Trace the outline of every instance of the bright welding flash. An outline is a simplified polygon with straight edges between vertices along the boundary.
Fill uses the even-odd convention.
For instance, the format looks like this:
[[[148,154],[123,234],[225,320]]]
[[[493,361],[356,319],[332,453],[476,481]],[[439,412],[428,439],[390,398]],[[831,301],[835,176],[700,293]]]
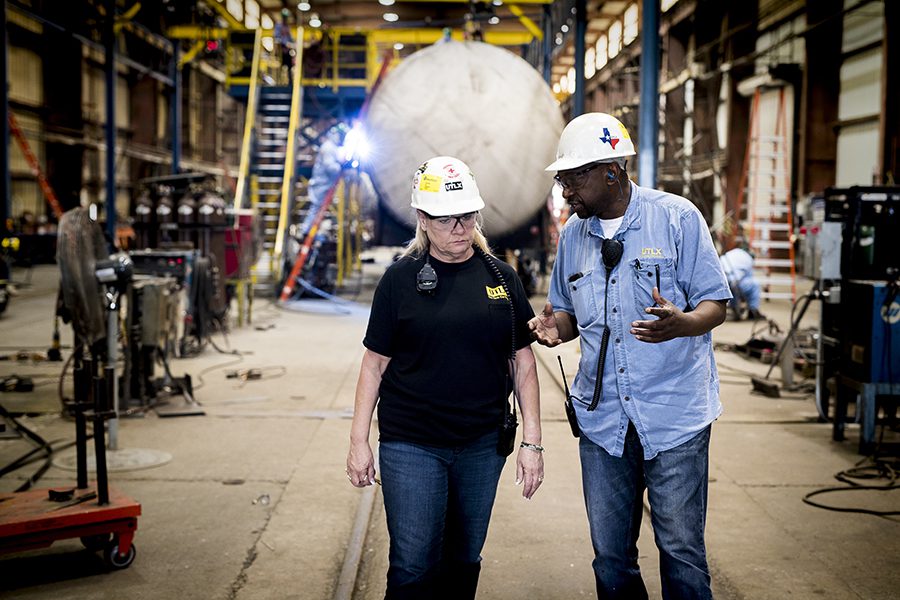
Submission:
[[[343,152],[345,161],[364,161],[368,156],[370,148],[365,135],[361,128],[357,124],[346,134],[343,146]]]

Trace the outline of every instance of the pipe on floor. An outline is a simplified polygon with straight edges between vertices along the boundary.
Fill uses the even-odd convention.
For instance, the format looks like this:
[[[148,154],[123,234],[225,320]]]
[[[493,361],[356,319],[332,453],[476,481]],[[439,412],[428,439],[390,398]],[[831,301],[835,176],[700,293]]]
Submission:
[[[341,571],[333,598],[333,600],[352,600],[355,586],[357,581],[363,548],[370,521],[376,493],[376,485],[370,485],[363,490]],[[374,461],[377,465],[377,455]]]

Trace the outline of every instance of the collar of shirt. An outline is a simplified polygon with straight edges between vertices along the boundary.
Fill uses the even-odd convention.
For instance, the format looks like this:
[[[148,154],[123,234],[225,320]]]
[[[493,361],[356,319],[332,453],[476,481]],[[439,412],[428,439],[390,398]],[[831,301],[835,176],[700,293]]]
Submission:
[[[636,200],[640,192],[640,188],[632,182],[628,182],[631,187],[631,197],[619,229],[614,238],[621,232],[626,231],[631,228],[640,228],[642,211],[641,202]],[[602,225],[598,217],[593,216],[588,219],[586,223],[590,234],[600,238],[604,237]]]

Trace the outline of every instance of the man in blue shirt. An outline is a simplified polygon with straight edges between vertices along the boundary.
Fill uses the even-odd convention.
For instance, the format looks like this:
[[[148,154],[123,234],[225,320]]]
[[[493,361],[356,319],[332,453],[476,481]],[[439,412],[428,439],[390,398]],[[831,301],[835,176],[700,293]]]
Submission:
[[[708,480],[708,453],[711,424],[722,412],[710,330],[723,322],[731,294],[706,224],[695,205],[681,197],[632,184],[626,175],[626,158],[636,153],[628,132],[616,118],[602,113],[588,113],[571,121],[561,135],[556,161],[547,168],[558,172],[555,178],[573,213],[561,233],[545,310],[528,323],[534,337],[541,344],[552,347],[580,336],[582,355],[572,392],[579,430],[584,493],[595,556],[593,564],[599,598],[647,599],[637,560],[643,493],[647,489],[654,532],[660,555],[663,598],[712,598],[704,538]]]

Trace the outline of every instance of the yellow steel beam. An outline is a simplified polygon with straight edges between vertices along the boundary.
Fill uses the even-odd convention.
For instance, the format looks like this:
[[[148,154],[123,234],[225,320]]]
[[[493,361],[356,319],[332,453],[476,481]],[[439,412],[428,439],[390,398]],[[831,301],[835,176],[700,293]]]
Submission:
[[[205,47],[205,40],[198,40],[194,42],[191,48],[180,57],[178,64],[178,69],[182,69],[184,65],[188,63],[195,58],[200,51]]]
[[[370,42],[378,43],[431,44],[442,38],[444,32],[440,29],[428,28],[360,30],[353,28],[335,28],[330,29],[331,34],[360,34],[367,35]],[[171,39],[187,39],[192,40],[225,39],[232,31],[258,31],[244,28],[233,30],[222,28],[187,25],[171,26],[166,32],[166,36]],[[538,34],[530,31],[485,31],[484,36],[486,43],[503,46],[515,46],[529,43]],[[322,33],[316,29],[306,28],[304,32],[304,41],[316,41],[322,38]],[[462,30],[453,30],[451,35],[454,40],[465,40]],[[274,29],[260,29],[264,37],[274,36]]]
[[[251,80],[249,85],[247,109],[245,115],[245,120],[238,178],[235,195],[234,204],[235,211],[241,207],[246,186],[246,182],[249,171],[250,154],[256,111],[261,41],[261,31],[257,30],[255,35],[253,59],[251,69]],[[235,219],[235,228],[239,222]]]
[[[244,29],[244,24],[236,19],[227,9],[224,5],[217,0],[206,0],[206,4],[222,17],[227,22],[230,29]]]
[[[543,40],[543,32],[534,22],[534,21],[525,15],[519,6],[511,3],[508,7],[511,13],[519,19],[523,26],[539,40]]]
[[[211,39],[224,39],[228,37],[229,33],[236,31],[242,31],[246,32],[257,31],[256,29],[249,29],[241,27],[234,29],[188,25],[177,25],[169,28],[166,33],[167,37],[171,39],[200,39],[204,40]],[[274,29],[261,29],[262,33],[264,37],[269,37],[274,35]]]
[[[139,11],[141,7],[141,3],[137,2],[124,13],[116,18],[116,22],[114,26],[114,31],[117,35],[121,31],[122,27],[126,26],[134,17]]]
[[[423,28],[419,29],[395,29],[373,30],[369,32],[369,41],[376,43],[397,43],[425,45],[434,43],[443,37],[443,30],[432,28]],[[506,46],[511,46],[527,44],[533,39],[533,35],[529,32],[501,31],[486,31],[484,35],[484,41],[493,45]],[[462,31],[454,30],[451,34],[452,39],[461,40],[465,39]]]
[[[553,0],[511,0],[518,4],[526,4],[533,5],[552,4]],[[469,4],[471,0],[429,0],[430,2],[439,3],[462,3]],[[397,0],[403,2],[417,2],[422,0]]]

